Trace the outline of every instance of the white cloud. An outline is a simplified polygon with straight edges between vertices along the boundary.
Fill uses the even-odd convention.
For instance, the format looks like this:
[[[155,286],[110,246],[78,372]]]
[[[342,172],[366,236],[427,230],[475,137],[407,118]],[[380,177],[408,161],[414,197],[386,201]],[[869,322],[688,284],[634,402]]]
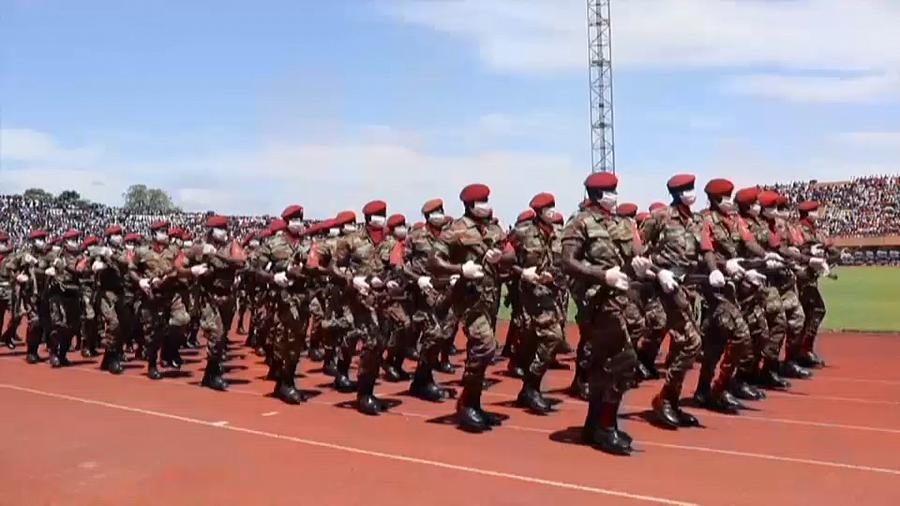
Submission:
[[[5,160],[14,162],[43,163],[89,164],[95,162],[102,154],[102,149],[95,147],[62,148],[50,135],[30,129],[8,128],[0,130],[0,155]]]
[[[835,135],[835,139],[840,142],[861,148],[894,150],[900,158],[900,131],[858,131],[856,132],[846,132]]]
[[[864,73],[868,76],[838,83],[818,79],[782,78],[779,82],[752,80],[744,84],[744,89],[756,91],[761,84],[776,84],[765,95],[797,100],[858,100],[898,95],[896,75],[900,70],[900,39],[900,2],[889,0],[856,0],[849,5],[845,0],[748,1],[675,0],[629,0],[612,4],[613,60],[615,70],[644,69],[674,70],[716,68],[729,71],[773,67],[780,71],[831,71]],[[525,0],[458,0],[450,2],[427,2],[413,0],[385,2],[385,10],[399,19],[472,41],[487,67],[502,72],[557,75],[559,71],[586,72],[587,20],[584,0],[529,1]]]
[[[762,74],[736,77],[729,79],[726,84],[726,89],[737,93],[770,98],[780,98],[797,102],[875,102],[886,99],[895,99],[900,97],[900,76],[895,74],[855,77],[804,77]]]

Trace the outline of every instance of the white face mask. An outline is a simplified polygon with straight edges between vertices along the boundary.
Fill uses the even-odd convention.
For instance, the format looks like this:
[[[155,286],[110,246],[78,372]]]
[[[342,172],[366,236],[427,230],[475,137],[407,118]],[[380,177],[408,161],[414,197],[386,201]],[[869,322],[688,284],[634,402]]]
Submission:
[[[384,226],[384,224],[386,220],[384,216],[378,215],[373,215],[369,217],[369,223],[373,226]]]
[[[617,205],[617,192],[613,191],[603,191],[597,201],[597,204],[608,211],[612,211]]]
[[[541,210],[541,219],[547,223],[552,223],[553,219],[558,214],[554,208],[545,208]]]
[[[475,202],[472,206],[472,212],[476,217],[484,219],[489,218],[492,214],[492,208],[488,202]]]
[[[125,249],[129,251],[133,251],[135,248],[135,244],[131,243],[129,243],[125,245]]]
[[[169,238],[168,234],[165,232],[156,232],[155,235],[155,240],[158,242],[167,242]]]
[[[177,238],[176,238],[172,240],[173,244],[179,247],[183,246],[183,242],[181,239]]]
[[[301,234],[304,230],[304,224],[302,220],[290,220],[288,223],[288,228],[293,234],[297,235]]]
[[[770,208],[765,208],[761,210],[761,212],[762,216],[768,219],[773,219],[777,217],[778,217],[778,213],[776,209],[773,207],[768,207]]]
[[[723,197],[718,204],[719,209],[724,212],[729,213],[733,212],[735,209],[734,203],[732,197]]]
[[[183,241],[183,247],[188,248],[192,247],[193,245],[193,241],[189,240],[187,241]]]
[[[115,234],[117,235],[111,235],[109,238],[109,243],[114,246],[120,246],[122,243],[123,237],[120,235]]]
[[[761,211],[761,207],[760,204],[756,203],[750,206],[750,214],[753,216],[759,216]]]
[[[46,247],[46,241],[42,239],[35,239],[33,245],[34,243],[35,248],[39,249],[40,250],[44,250]]]
[[[248,243],[251,248],[255,248],[259,247],[260,243],[258,240],[252,240]]]
[[[56,245],[54,245],[51,249],[51,251],[55,253],[59,253],[60,252],[62,248],[60,246]]]
[[[440,212],[434,212],[427,215],[427,220],[432,226],[439,227],[443,225],[445,221],[445,215]]]
[[[407,237],[408,231],[406,227],[404,226],[400,226],[402,227],[396,227],[394,230],[394,234],[396,238],[400,239],[404,239]]]
[[[357,228],[355,223],[350,223],[352,224],[347,224],[343,225],[342,230],[345,234],[348,234],[356,232]]]
[[[329,228],[328,232],[328,236],[331,237],[336,237],[340,235],[340,229],[336,228]]]
[[[10,250],[8,243],[4,242],[0,242],[0,252],[6,252]]]
[[[211,235],[213,239],[219,242],[223,242],[227,240],[228,236],[227,231],[219,228],[216,228],[211,231]]]
[[[694,190],[689,190],[680,193],[679,198],[680,202],[684,205],[689,207],[693,205],[696,201],[696,194]]]
[[[816,211],[812,211],[807,214],[807,218],[813,221],[818,221],[822,216],[818,210]]]
[[[92,256],[96,254],[97,246],[89,246],[87,249],[87,253]]]

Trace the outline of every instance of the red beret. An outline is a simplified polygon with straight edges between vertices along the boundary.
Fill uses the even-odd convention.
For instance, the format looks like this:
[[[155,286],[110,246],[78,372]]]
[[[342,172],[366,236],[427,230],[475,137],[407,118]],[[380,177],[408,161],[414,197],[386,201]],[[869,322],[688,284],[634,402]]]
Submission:
[[[532,220],[535,218],[536,214],[533,209],[528,209],[523,211],[517,216],[516,223],[517,224]]]
[[[191,232],[187,230],[181,229],[179,231],[179,235],[182,240],[187,241],[192,240],[193,237]]]
[[[776,202],[778,206],[787,206],[789,202],[788,201],[787,197],[784,196],[779,194],[777,199]]]
[[[376,215],[382,215],[386,214],[387,206],[386,202],[379,200],[374,200],[364,205],[362,211],[363,215],[367,216]]]
[[[55,238],[51,239],[47,242],[52,246],[58,245],[62,240],[62,237],[57,237]]]
[[[157,231],[161,230],[166,229],[169,227],[169,223],[166,221],[163,220],[152,223],[150,227],[151,231]]]
[[[281,231],[287,228],[287,222],[282,219],[275,219],[270,223],[269,228],[273,233],[276,232]]]
[[[734,184],[727,179],[717,178],[709,181],[704,188],[705,193],[711,196],[730,196],[734,189]]]
[[[802,212],[809,212],[817,210],[820,206],[819,202],[815,201],[804,201],[798,205],[798,210]]]
[[[29,234],[28,238],[31,239],[46,239],[48,235],[46,231],[42,230],[34,230]]]
[[[579,203],[578,208],[583,211],[585,209],[591,204],[591,200],[589,199],[584,199]]]
[[[651,217],[651,213],[647,212],[636,213],[635,219],[638,224],[642,223]]]
[[[638,210],[637,205],[632,203],[624,203],[617,206],[616,210],[616,214],[622,217],[635,217]]]
[[[649,210],[651,213],[657,210],[667,207],[668,206],[664,203],[660,202],[654,202],[649,206]]]
[[[76,239],[76,238],[80,237],[81,233],[80,231],[73,229],[69,230],[63,234],[62,238],[66,240]]]
[[[259,238],[262,239],[266,238],[271,237],[273,233],[270,229],[266,228],[266,229],[261,230],[258,235]]]
[[[303,218],[304,210],[302,206],[298,205],[291,205],[286,207],[281,214],[281,218],[285,220],[289,220],[292,218]]]
[[[537,210],[549,207],[555,207],[555,199],[553,195],[549,193],[543,192],[535,195],[530,201],[529,206],[532,209]]]
[[[143,236],[141,234],[137,233],[130,233],[125,236],[124,239],[125,242],[140,242],[143,240]]]
[[[735,195],[734,199],[736,203],[747,206],[752,205],[756,201],[760,191],[757,187],[751,187],[749,188],[744,188],[738,191]]]
[[[585,180],[584,183],[585,188],[591,190],[613,190],[617,189],[618,179],[612,172],[598,172],[590,174]]]
[[[427,215],[433,212],[443,208],[443,201],[439,198],[435,198],[437,199],[432,199],[425,202],[421,209],[422,215]]]
[[[551,217],[551,222],[554,224],[560,225],[564,224],[564,218],[562,214],[558,212],[554,212]]]
[[[177,238],[182,238],[182,236],[184,232],[181,228],[177,227],[170,227],[168,230],[168,234],[170,237]]]
[[[414,224],[412,228],[414,230],[416,230],[421,229],[425,227],[425,222],[419,221],[415,223]]]
[[[763,191],[758,194],[757,199],[760,205],[765,208],[774,207],[777,203],[780,196],[779,194],[773,191]]]
[[[454,221],[454,218],[452,217],[453,216],[445,215],[444,220],[444,224],[447,225],[448,225]]]
[[[94,246],[98,244],[100,242],[98,237],[92,235],[87,237],[86,237],[83,243],[83,248],[86,248],[90,246]]]
[[[256,233],[254,232],[250,232],[245,236],[241,242],[242,245],[245,246],[249,245],[250,241],[251,241],[256,238]]]
[[[334,219],[334,226],[342,226],[347,224],[351,224],[356,222],[356,216],[354,211],[350,210],[346,210],[337,214],[337,215]]]
[[[115,225],[108,227],[105,231],[105,235],[107,236],[118,235],[122,235],[123,231],[123,230],[119,225]]]
[[[8,241],[9,239],[9,235],[5,232],[0,231],[0,241]]]
[[[667,182],[667,188],[670,190],[684,190],[693,188],[695,183],[695,176],[690,174],[678,174],[671,177]]]
[[[206,221],[206,226],[210,228],[224,228],[228,226],[228,220],[226,217],[217,215],[209,217]]]
[[[478,202],[487,201],[489,197],[490,193],[489,187],[483,184],[470,184],[462,189],[459,196],[460,200],[464,203]]]
[[[327,219],[321,222],[319,226],[320,226],[321,230],[327,231],[329,229],[337,226],[335,219],[331,218],[332,219]]]
[[[390,228],[394,228],[400,226],[404,226],[406,223],[405,216],[402,214],[392,214],[387,220],[387,226]]]

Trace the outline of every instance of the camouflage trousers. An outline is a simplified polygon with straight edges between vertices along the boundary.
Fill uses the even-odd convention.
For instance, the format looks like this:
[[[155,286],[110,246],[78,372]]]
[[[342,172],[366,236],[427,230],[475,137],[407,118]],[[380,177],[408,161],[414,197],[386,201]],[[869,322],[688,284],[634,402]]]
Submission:
[[[640,295],[641,303],[637,308],[643,317],[644,328],[640,331],[644,334],[635,340],[634,336],[632,342],[637,343],[636,350],[642,363],[651,368],[655,366],[656,359],[667,332],[667,311],[663,304],[661,296],[657,289],[653,288]],[[628,326],[633,329],[637,327],[636,321]],[[632,308],[627,314],[633,314]],[[634,317],[625,316],[630,319]]]
[[[454,311],[459,317],[467,342],[467,352],[463,377],[464,384],[470,384],[479,383],[483,381],[487,367],[496,355],[497,345],[495,334],[496,314],[498,299],[493,298],[499,292],[495,290],[482,292],[470,285],[463,285],[461,289],[468,292],[464,300],[455,303]]]
[[[107,290],[100,293],[99,307],[101,319],[104,330],[107,343],[107,349],[115,353],[121,353],[125,339],[125,333],[134,326],[133,320],[134,316],[131,308],[126,302],[124,294],[118,293],[114,291]]]
[[[619,403],[623,395],[634,382],[637,357],[629,337],[624,314],[626,301],[624,296],[612,294],[602,294],[594,297],[583,305],[578,324],[583,345],[578,348],[578,367],[585,372],[584,381],[588,383],[591,399],[606,403]]]
[[[407,301],[401,300],[392,300],[379,312],[382,317],[383,330],[386,335],[387,344],[386,342],[387,355],[389,359],[397,359],[403,361],[397,357],[404,357],[407,349],[415,345],[413,334],[414,330],[412,324],[410,314],[410,305]]]
[[[361,342],[361,347],[358,368],[358,374],[361,379],[365,378],[371,381],[377,377],[386,341],[379,317],[374,307],[357,294],[352,294],[343,309],[342,319],[351,321],[350,329],[345,331],[346,326],[340,325],[340,345],[339,368],[345,375],[357,347]]]
[[[690,287],[679,286],[672,294],[661,294],[659,299],[665,311],[666,319],[666,329],[670,338],[670,349],[669,353],[672,359],[666,373],[666,382],[672,395],[680,394],[685,376],[691,369],[701,349],[702,344],[699,326],[699,316],[697,312],[697,304],[700,296]]]
[[[83,348],[93,350],[100,344],[99,327],[99,323],[96,310],[97,302],[96,292],[93,287],[82,286],[80,293],[80,334]]]
[[[52,355],[63,356],[69,351],[72,339],[80,330],[80,323],[81,301],[77,291],[53,291],[48,298],[49,322],[48,347]]]
[[[508,299],[510,307],[510,319],[503,347],[503,354],[512,358],[521,340],[524,329],[526,325],[525,322],[526,317],[523,310],[520,291],[519,287],[519,283],[509,283],[508,288]]]
[[[187,326],[190,322],[190,316],[186,309],[184,301],[184,294],[180,291],[157,293],[152,297],[145,297],[140,300],[140,319],[145,348],[149,366],[155,367],[159,352],[162,351],[164,361],[173,351],[177,351]]]
[[[558,299],[555,292],[545,285],[533,285],[523,282],[520,286],[520,290],[525,326],[523,330],[521,342],[516,355],[516,363],[523,368],[527,368],[528,374],[541,379],[555,358],[557,351],[564,339],[564,314],[558,304]]]
[[[232,294],[206,294],[201,300],[200,330],[207,342],[208,359],[220,363],[224,362],[227,349],[227,335],[231,328],[236,308],[236,300]]]
[[[795,289],[770,286],[765,289],[765,309],[770,337],[763,350],[763,359],[778,360],[782,346],[786,343],[788,349],[798,346],[801,342],[805,316]]]
[[[328,330],[324,324],[325,316],[325,307],[321,296],[317,295],[313,296],[309,303],[310,322],[309,329],[309,345],[310,349],[334,349],[333,345],[327,337]]]
[[[740,308],[729,296],[721,292],[717,292],[708,298],[708,318],[702,341],[703,356],[698,384],[698,390],[709,387],[718,366],[718,372],[712,385],[712,392],[721,392],[725,390],[740,367],[746,370],[748,364],[753,363],[754,355],[749,327]]]
[[[278,329],[274,334],[273,345],[272,368],[281,379],[292,381],[299,363],[301,353],[303,349],[310,318],[309,303],[305,295],[286,291],[283,290],[275,296],[274,306]]]
[[[826,314],[826,307],[818,286],[818,282],[814,280],[803,284],[799,288],[799,300],[801,304],[805,318],[805,320],[799,344],[801,349],[789,350],[795,357],[797,353],[814,351],[814,345],[821,324]]]
[[[4,324],[6,312],[10,311],[10,317],[9,326],[2,329],[2,337],[0,341],[6,342],[12,340],[15,334],[18,323],[16,316],[17,310],[16,306],[15,293],[8,282],[2,282],[0,285],[0,325]]]
[[[440,296],[435,292],[426,294],[415,287],[413,303],[414,307],[412,321],[414,335],[418,336],[419,367],[426,367],[429,371],[440,366],[440,354],[445,345],[454,338],[459,321],[454,312],[453,308],[440,303]]]
[[[740,304],[741,310],[748,327],[753,350],[753,359],[739,365],[739,372],[744,377],[753,377],[757,372],[764,357],[764,352],[771,338],[766,315],[765,290],[761,288],[756,288],[741,294]]]

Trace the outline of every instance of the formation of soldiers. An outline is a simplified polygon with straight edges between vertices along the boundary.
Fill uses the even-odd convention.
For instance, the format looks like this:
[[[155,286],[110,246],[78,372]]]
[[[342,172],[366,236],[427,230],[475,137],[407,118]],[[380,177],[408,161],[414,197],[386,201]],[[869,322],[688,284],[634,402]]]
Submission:
[[[441,199],[428,200],[421,208],[422,220],[409,226],[404,215],[388,214],[386,202],[376,200],[363,206],[361,227],[353,210],[306,228],[303,206],[291,205],[267,229],[240,239],[229,237],[227,218],[212,215],[206,222],[207,234],[199,240],[163,221],[152,224],[147,238],[112,224],[99,239],[71,230],[53,241],[41,230],[32,231],[26,243],[13,250],[6,235],[0,235],[0,311],[12,313],[1,339],[11,350],[20,344],[15,331],[26,318],[26,362],[43,362],[39,347],[44,343],[51,367],[66,367],[73,342],[86,358],[103,353],[100,368],[118,376],[127,360],[144,360],[150,380],[162,379],[161,369],[180,369],[182,348],[207,347],[203,386],[224,392],[229,331],[237,318],[238,333],[247,333],[245,344],[265,358],[276,398],[293,405],[307,400],[294,381],[301,355],[322,363],[337,392],[356,393],[358,411],[376,416],[390,407],[374,394],[378,376],[389,382],[410,381],[410,395],[439,404],[457,393],[439,384],[433,372],[453,373],[454,338],[461,327],[467,341],[461,393],[456,397],[457,424],[466,431],[483,432],[503,423],[500,417],[481,408],[487,366],[508,358],[508,374],[523,380],[517,403],[533,413],[547,414],[554,410],[540,389],[544,375],[569,348],[564,335],[570,301],[574,304],[579,335],[571,394],[589,402],[582,439],[610,454],[630,454],[633,439],[616,424],[622,396],[641,381],[665,378],[651,405],[657,424],[668,429],[698,426],[697,418],[682,409],[680,399],[686,374],[698,360],[702,364],[694,398],[701,407],[736,414],[746,401],[763,400],[767,389],[790,389],[789,379],[811,377],[811,369],[824,365],[813,349],[825,308],[816,283],[840,257],[816,226],[820,203],[802,202],[793,214],[785,197],[751,187],[738,191],[725,179],[711,180],[704,188],[710,206],[697,213],[694,175],[680,174],[667,181],[670,204],[657,203],[641,214],[634,204],[618,204],[616,175],[597,172],[584,181],[587,198],[566,222],[550,193],[536,195],[508,233],[493,215],[489,187],[473,183],[460,192],[465,214],[456,220],[446,215]],[[511,306],[511,320],[502,350],[496,337],[499,307]],[[670,338],[664,374],[655,365],[666,335]],[[358,353],[356,380],[351,378],[351,362]],[[411,373],[403,369],[407,360],[416,363]]]

